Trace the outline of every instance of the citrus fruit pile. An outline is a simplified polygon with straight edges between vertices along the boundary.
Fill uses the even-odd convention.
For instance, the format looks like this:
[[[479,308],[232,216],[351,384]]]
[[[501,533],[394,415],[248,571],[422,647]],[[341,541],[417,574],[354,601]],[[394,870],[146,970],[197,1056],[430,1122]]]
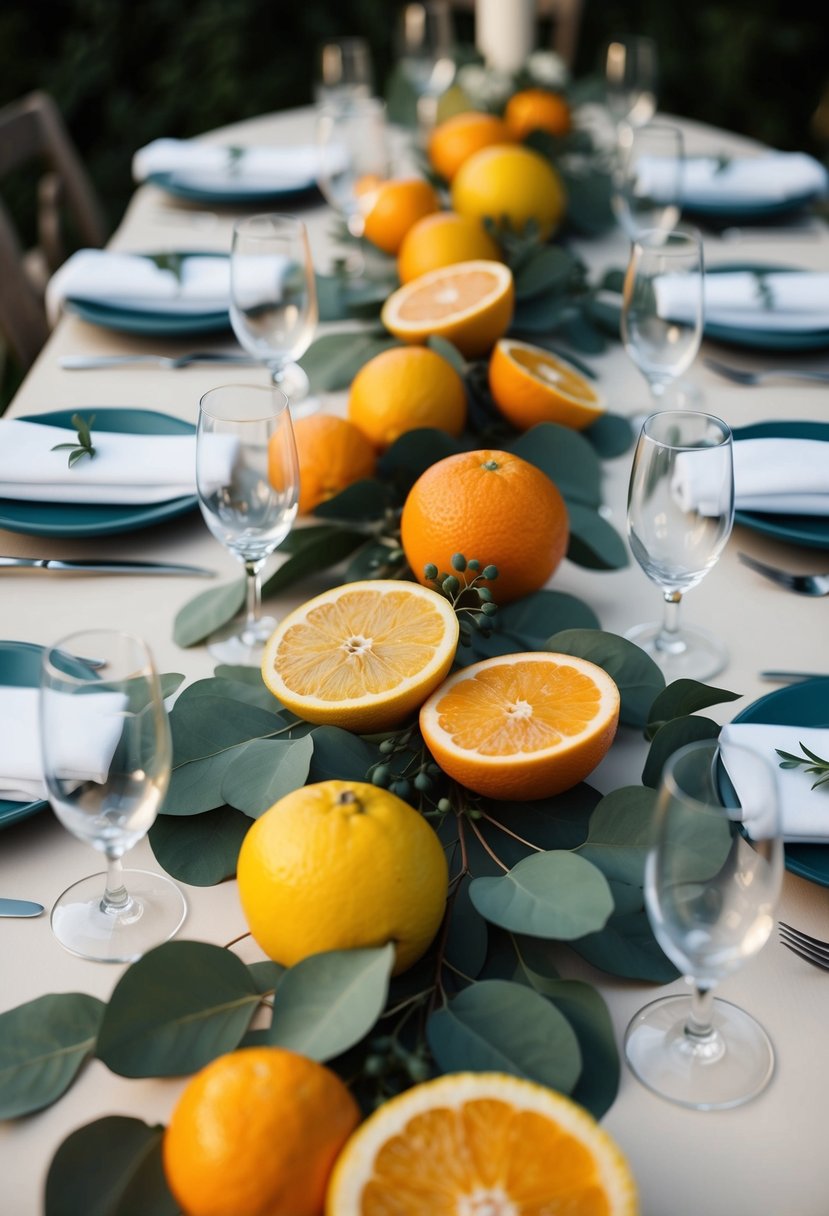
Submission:
[[[396,944],[395,974],[409,968],[429,947],[443,918],[448,884],[447,862],[437,834],[420,813],[389,791],[368,783],[332,780],[304,786],[283,797],[251,825],[241,847],[237,874],[241,905],[253,937],[269,957],[287,967],[317,952]]]

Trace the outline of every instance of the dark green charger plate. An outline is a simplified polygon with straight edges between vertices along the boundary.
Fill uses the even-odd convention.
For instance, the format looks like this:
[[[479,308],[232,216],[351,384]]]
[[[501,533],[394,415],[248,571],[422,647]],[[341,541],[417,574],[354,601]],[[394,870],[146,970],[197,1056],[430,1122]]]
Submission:
[[[781,330],[736,326],[713,322],[706,318],[704,325],[704,337],[731,345],[770,351],[803,351],[829,349],[829,329]],[[753,271],[761,273],[778,272],[795,272],[798,268],[788,266],[753,263],[728,263],[707,269],[706,274],[746,271]]]

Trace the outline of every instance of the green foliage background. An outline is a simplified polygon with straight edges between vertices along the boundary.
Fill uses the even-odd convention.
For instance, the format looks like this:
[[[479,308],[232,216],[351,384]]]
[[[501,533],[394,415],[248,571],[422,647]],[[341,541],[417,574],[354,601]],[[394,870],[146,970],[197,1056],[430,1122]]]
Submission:
[[[370,41],[381,86],[392,64],[394,20],[402,0],[103,0],[5,0],[0,8],[0,105],[40,87],[53,93],[100,191],[111,225],[118,221],[131,192],[130,161],[134,150],[158,135],[186,137],[249,116],[311,101],[315,46],[327,37],[362,32]],[[810,122],[829,77],[826,30],[819,5],[801,0],[703,0],[686,6],[655,0],[586,0],[576,73],[595,71],[603,42],[618,31],[650,32],[658,41],[662,63],[661,100],[663,108],[741,131],[779,147],[826,151]],[[472,13],[457,13],[459,38],[473,41]]]

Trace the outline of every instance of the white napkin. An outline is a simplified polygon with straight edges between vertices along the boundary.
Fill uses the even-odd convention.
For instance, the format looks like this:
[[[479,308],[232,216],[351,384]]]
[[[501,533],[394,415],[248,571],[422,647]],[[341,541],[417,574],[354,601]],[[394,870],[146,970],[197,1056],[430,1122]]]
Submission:
[[[829,729],[743,723],[723,726],[720,736],[723,762],[745,812],[746,821],[751,831],[752,812],[763,806],[766,793],[756,782],[763,783],[763,774],[758,778],[756,769],[746,762],[745,751],[755,753],[765,758],[776,776],[780,808],[781,835],[790,842],[829,841],[829,786],[811,790],[816,778],[800,768],[785,770],[779,767],[780,760],[775,749],[780,749],[801,756],[800,742],[820,756],[829,758]]]
[[[243,148],[237,157],[229,147],[199,141],[163,138],[155,140],[135,153],[132,165],[133,178],[139,182],[154,174],[171,173],[177,184],[197,189],[215,190],[233,188],[241,193],[267,190],[284,191],[304,189],[314,184],[319,176],[320,154],[315,144],[281,148],[264,146]]]
[[[829,445],[819,440],[776,438],[753,438],[733,441],[735,506],[738,510],[785,514],[829,516]],[[699,510],[704,516],[721,513],[721,479],[705,460],[694,461],[694,451],[680,453],[675,463],[672,490],[683,510]]]
[[[775,331],[805,331],[829,329],[829,273],[805,271],[777,272],[725,271],[706,274],[704,281],[705,321],[731,327]],[[694,285],[687,276],[666,274],[654,280],[658,315],[679,321],[694,320]]]
[[[43,502],[127,504],[148,504],[196,493],[196,435],[141,435],[98,432],[92,422],[92,441],[96,453],[93,458],[83,457],[69,469],[67,450],[51,451],[54,445],[73,441],[75,433],[72,429],[13,419],[0,419],[0,497]],[[239,444],[232,436],[214,435],[208,448],[210,463],[205,468],[203,487],[222,484],[227,478]],[[95,410],[81,412],[87,420]]]
[[[150,257],[84,248],[72,255],[51,278],[46,291],[46,304],[50,322],[55,324],[64,300],[71,299],[154,313],[197,315],[219,312],[229,308],[230,286],[229,258],[188,255],[182,258],[178,275],[171,268],[159,267]]]
[[[713,157],[688,157],[683,162],[680,202],[687,206],[733,206],[781,202],[826,191],[829,180],[826,168],[813,158],[803,153],[786,153],[773,152],[751,157],[739,157],[724,163]],[[643,156],[637,162],[637,178],[640,191],[657,201],[674,201],[675,171],[667,158]]]
[[[120,735],[120,723],[110,717],[125,705],[127,699],[119,692],[103,692],[93,697],[65,696],[65,704],[60,705],[58,712],[60,724],[56,770],[62,778],[69,780],[91,780],[102,782],[105,778]],[[29,802],[46,797],[40,747],[38,688],[2,686],[0,690],[0,798],[10,801]]]

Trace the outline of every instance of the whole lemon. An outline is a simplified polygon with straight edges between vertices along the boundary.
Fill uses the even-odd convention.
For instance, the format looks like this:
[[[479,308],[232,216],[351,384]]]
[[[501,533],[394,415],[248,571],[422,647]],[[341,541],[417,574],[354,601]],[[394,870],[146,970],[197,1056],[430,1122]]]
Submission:
[[[170,1189],[187,1216],[270,1216],[281,1212],[293,1216],[317,1216],[322,1209],[328,1179],[339,1152],[360,1120],[360,1109],[343,1082],[328,1067],[277,1046],[236,1050],[219,1057],[191,1077],[179,1098],[163,1140],[163,1166]]]
[[[543,156],[526,147],[489,147],[477,152],[462,165],[452,183],[451,192],[452,206],[459,214],[481,218],[489,217],[498,224],[522,231],[530,220],[537,222],[542,239],[546,239],[557,227],[564,216],[566,208],[566,193],[559,174]]]
[[[237,872],[241,905],[253,937],[270,958],[288,967],[313,954],[332,950],[379,946],[391,941],[396,945],[395,974],[408,968],[427,950],[443,918],[448,882],[447,862],[437,834],[416,810],[389,791],[368,783],[333,780],[304,786],[283,797],[253,824],[242,843]]]
[[[424,427],[439,428],[454,436],[460,435],[466,420],[466,396],[462,378],[445,359],[425,346],[414,345],[382,351],[362,367],[353,380],[348,398],[348,417],[368,438],[377,449],[383,450],[405,432]]]
[[[446,211],[423,217],[410,228],[403,240],[398,253],[397,263],[398,275],[403,285],[423,274],[445,266],[473,260],[500,260],[502,252],[479,219]]]

